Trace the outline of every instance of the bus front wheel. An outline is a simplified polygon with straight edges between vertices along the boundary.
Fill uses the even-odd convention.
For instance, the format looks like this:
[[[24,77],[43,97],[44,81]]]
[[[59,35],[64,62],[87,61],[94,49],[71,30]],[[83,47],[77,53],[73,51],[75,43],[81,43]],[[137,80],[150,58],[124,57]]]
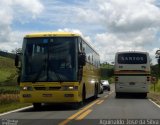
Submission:
[[[120,97],[120,93],[116,92],[116,93],[115,97],[118,98]]]
[[[83,106],[86,98],[86,92],[85,85],[83,85],[82,96],[82,101],[78,102],[76,102],[73,104],[73,108],[76,109],[77,109]]]

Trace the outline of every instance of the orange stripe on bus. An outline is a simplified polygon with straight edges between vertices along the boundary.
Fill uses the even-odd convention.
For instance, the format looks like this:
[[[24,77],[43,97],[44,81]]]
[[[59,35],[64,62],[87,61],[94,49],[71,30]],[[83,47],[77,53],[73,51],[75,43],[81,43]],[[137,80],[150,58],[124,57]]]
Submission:
[[[137,73],[135,74],[139,73],[137,74],[141,73],[145,74],[143,73],[147,74],[151,73],[149,71],[137,70],[121,70],[119,71],[114,71],[114,74],[118,74],[129,73]]]

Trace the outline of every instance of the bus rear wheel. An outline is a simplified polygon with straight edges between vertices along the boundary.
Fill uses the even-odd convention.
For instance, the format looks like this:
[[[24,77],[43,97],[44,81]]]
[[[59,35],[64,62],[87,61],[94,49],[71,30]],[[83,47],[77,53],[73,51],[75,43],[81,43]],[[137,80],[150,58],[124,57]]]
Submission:
[[[116,92],[116,93],[115,97],[118,98],[120,97],[120,93]]]
[[[33,103],[33,106],[35,110],[39,110],[41,107],[41,103]]]
[[[97,99],[98,97],[98,87],[96,83],[95,85],[94,98]]]
[[[82,98],[82,102],[85,102],[86,98],[86,90],[85,85],[83,85]]]
[[[142,98],[146,98],[147,97],[147,93],[143,93],[141,94]]]
[[[73,107],[74,109],[78,109],[83,106],[83,101],[79,102],[74,102]]]

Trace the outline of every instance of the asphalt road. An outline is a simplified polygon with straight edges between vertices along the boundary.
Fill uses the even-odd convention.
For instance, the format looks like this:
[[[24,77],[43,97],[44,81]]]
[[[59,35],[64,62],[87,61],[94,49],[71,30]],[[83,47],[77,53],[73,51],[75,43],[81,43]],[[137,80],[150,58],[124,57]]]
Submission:
[[[90,124],[97,125],[103,124],[101,125],[114,124],[131,124],[135,125],[142,124],[155,124],[159,125],[160,124],[160,120],[156,120],[160,118],[160,108],[153,103],[148,99],[143,99],[136,96],[127,95],[120,98],[115,98],[114,87],[112,84],[112,88],[110,92],[105,92],[99,96],[96,100],[92,99],[88,99],[82,107],[78,109],[77,110],[73,109],[72,105],[66,105],[62,104],[58,105],[52,104],[54,105],[46,105],[42,106],[42,109],[38,111],[35,111],[32,107],[27,109],[12,113],[5,115],[0,116],[1,122],[0,120],[0,125],[11,125],[12,122],[15,125],[69,125],[81,125]],[[10,123],[11,124],[4,124],[6,123]]]

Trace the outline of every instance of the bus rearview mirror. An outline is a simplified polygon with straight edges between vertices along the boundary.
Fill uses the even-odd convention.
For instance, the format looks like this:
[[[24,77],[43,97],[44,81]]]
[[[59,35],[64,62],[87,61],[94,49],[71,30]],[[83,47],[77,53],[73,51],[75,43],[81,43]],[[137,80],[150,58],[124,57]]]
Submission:
[[[19,66],[20,58],[21,53],[16,53],[15,58],[15,66],[18,67]]]
[[[158,63],[160,66],[160,58],[158,58]]]
[[[16,54],[15,59],[15,66],[18,67],[19,65],[19,56],[20,55]]]

